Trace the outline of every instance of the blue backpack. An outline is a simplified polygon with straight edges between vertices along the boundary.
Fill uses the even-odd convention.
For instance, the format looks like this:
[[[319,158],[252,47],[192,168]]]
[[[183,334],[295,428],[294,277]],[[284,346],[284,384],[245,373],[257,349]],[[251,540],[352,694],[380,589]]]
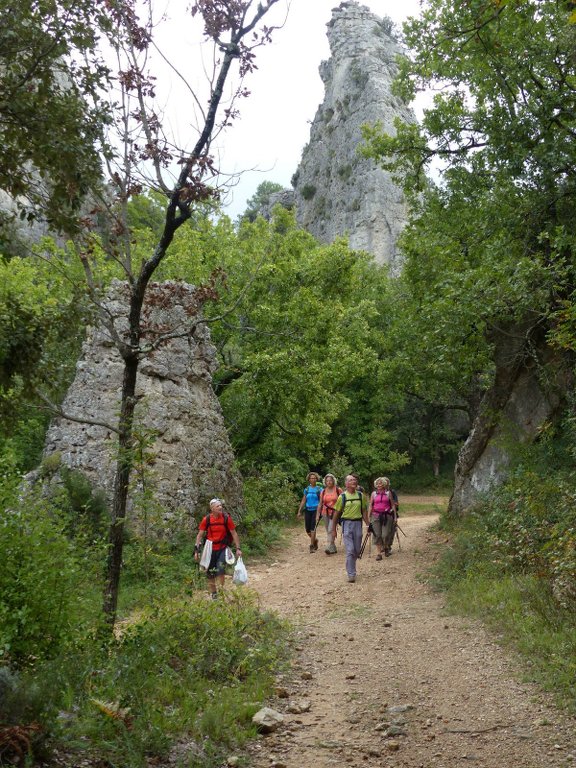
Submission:
[[[322,489],[321,487],[317,486],[309,486],[304,490],[304,494],[306,497],[306,509],[316,509],[318,506]],[[313,507],[309,501],[311,497],[315,497],[316,502]],[[313,499],[312,502],[313,505]]]

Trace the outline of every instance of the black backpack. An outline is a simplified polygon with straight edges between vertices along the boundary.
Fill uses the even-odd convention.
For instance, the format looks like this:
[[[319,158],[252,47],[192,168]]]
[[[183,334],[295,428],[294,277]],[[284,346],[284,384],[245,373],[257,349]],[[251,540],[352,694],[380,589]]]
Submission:
[[[218,541],[214,541],[213,544],[223,544],[227,547],[230,547],[233,543],[232,535],[228,527],[229,514],[223,511],[224,520],[224,524],[226,527],[226,534],[223,540]],[[206,535],[208,534],[208,530],[210,525],[210,513],[205,516],[206,524]]]

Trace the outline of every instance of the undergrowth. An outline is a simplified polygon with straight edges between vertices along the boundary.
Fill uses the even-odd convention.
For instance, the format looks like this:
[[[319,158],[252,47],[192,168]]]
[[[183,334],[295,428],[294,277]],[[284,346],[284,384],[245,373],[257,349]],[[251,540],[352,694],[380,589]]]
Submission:
[[[560,705],[576,713],[576,549],[576,476],[571,470],[556,463],[555,468],[542,475],[538,455],[517,467],[507,484],[471,514],[460,520],[443,519],[442,528],[450,533],[451,541],[434,573],[436,585],[446,592],[449,610],[480,618],[506,643],[510,644],[523,658],[527,677],[553,693]]]

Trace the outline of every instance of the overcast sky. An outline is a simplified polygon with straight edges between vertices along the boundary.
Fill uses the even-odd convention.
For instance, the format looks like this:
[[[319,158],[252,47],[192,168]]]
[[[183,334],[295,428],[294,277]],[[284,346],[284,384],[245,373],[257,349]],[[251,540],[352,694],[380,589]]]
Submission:
[[[245,209],[246,202],[263,180],[271,180],[290,188],[290,180],[298,165],[303,147],[309,140],[310,124],[324,95],[324,89],[318,71],[321,62],[330,56],[325,26],[331,18],[333,8],[339,6],[339,0],[292,0],[285,26],[274,32],[273,43],[257,51],[257,71],[247,78],[246,85],[252,94],[239,102],[241,116],[223,136],[221,144],[220,167],[228,173],[243,173],[237,186],[230,192],[226,212],[234,218]],[[363,4],[379,16],[388,16],[399,24],[409,15],[418,15],[420,0],[364,0]],[[165,52],[198,48],[198,42],[189,37],[177,38],[181,31],[172,29],[169,40],[161,43]],[[286,12],[286,0],[280,0],[273,14],[267,17],[267,23],[280,23]],[[182,6],[182,0],[167,0],[167,15],[175,17],[175,9]],[[167,100],[175,102],[176,86],[173,78],[173,91]],[[189,28],[189,22],[181,27],[183,36]],[[179,117],[172,118],[178,123]]]

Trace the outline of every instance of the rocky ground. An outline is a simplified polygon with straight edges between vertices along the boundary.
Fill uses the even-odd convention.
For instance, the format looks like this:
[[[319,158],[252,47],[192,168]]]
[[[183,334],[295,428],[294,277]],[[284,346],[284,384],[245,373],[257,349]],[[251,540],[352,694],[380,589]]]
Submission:
[[[359,562],[357,583],[347,583],[342,547],[333,557],[323,554],[324,536],[320,537],[320,551],[310,555],[304,530],[294,530],[274,561],[250,569],[251,586],[258,591],[263,606],[279,612],[297,625],[296,656],[291,672],[278,680],[277,696],[268,704],[285,718],[275,732],[260,736],[246,755],[230,757],[230,765],[248,760],[253,768],[321,768],[338,765],[410,768],[451,768],[468,765],[489,768],[532,768],[576,765],[576,721],[555,709],[549,698],[532,685],[521,682],[520,664],[476,621],[446,615],[441,598],[419,577],[435,559],[443,536],[431,529],[435,515],[402,516],[401,552],[395,544],[393,556],[377,563],[374,548]]]

